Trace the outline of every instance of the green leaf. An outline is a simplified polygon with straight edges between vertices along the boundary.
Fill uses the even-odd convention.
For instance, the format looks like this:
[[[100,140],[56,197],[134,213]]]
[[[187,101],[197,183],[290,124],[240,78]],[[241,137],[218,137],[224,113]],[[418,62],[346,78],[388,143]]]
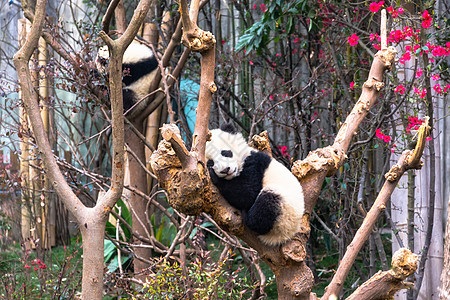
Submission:
[[[116,246],[109,240],[105,239],[104,242],[104,258],[105,262],[108,262],[111,258],[116,252]]]

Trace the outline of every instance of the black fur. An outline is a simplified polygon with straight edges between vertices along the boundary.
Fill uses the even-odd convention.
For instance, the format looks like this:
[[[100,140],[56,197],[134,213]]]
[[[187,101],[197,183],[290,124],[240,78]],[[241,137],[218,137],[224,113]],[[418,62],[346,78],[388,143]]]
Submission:
[[[280,196],[269,191],[265,190],[260,193],[255,202],[248,212],[244,214],[244,220],[246,224],[250,229],[254,231],[260,235],[267,234],[273,227],[278,217],[281,213],[281,209],[280,204],[282,200]]]
[[[134,91],[125,87],[123,89],[122,87],[123,97],[123,102],[124,112],[125,112],[131,108],[136,102],[136,96],[137,98],[136,93],[132,92]],[[137,100],[138,102],[140,99]]]
[[[124,62],[122,66],[123,76],[122,80],[125,85],[128,86],[154,70],[158,67],[158,63],[155,57],[154,56],[147,58],[136,63],[128,63]]]
[[[221,125],[220,129],[225,132],[231,133],[232,134],[236,134],[237,132],[236,128],[231,124],[233,123],[225,123]]]
[[[224,198],[234,207],[242,211],[244,221],[248,227],[258,234],[266,234],[272,229],[274,224],[281,212],[279,204],[281,200],[279,196],[267,191],[261,192],[264,174],[272,159],[267,155],[261,152],[253,151],[245,160],[240,175],[230,180],[218,177],[212,168],[214,163],[211,159],[207,163],[212,181],[217,187]]]

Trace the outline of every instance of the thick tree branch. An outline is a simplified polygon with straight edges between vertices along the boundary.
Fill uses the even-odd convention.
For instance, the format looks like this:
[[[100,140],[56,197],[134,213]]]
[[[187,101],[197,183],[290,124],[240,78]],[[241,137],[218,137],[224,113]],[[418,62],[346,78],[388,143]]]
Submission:
[[[417,267],[418,256],[412,253],[409,249],[401,248],[395,252],[392,258],[392,268],[388,271],[382,272],[380,271],[363,284],[349,296],[346,300],[365,300],[386,299],[394,296],[395,293],[399,290],[412,287],[413,283],[403,281],[405,279],[416,271]]]
[[[36,5],[36,11],[32,16],[34,21],[30,31],[24,44],[14,56],[13,60],[17,71],[22,94],[22,97],[26,111],[30,119],[30,121],[44,164],[44,169],[60,198],[64,199],[68,208],[78,221],[82,220],[83,215],[82,210],[84,206],[75,195],[67,183],[58,166],[55,159],[41,118],[38,100],[38,95],[32,83],[30,71],[28,63],[33,52],[36,48],[43,29],[45,18],[45,9],[47,4],[47,0],[39,0]]]
[[[385,176],[386,180],[372,207],[367,214],[361,226],[356,233],[345,254],[339,265],[338,269],[330,284],[329,284],[322,299],[333,299],[333,296],[338,297],[343,287],[344,282],[354,262],[362,247],[370,235],[375,224],[379,216],[386,208],[386,204],[404,172],[410,169],[416,169],[421,168],[422,164],[420,158],[422,155],[426,138],[430,131],[430,127],[428,125],[429,119],[425,117],[425,121],[421,126],[419,130],[419,139],[417,144],[415,150],[405,150],[402,154],[397,164],[391,167],[390,171]]]
[[[151,0],[140,1],[130,22],[130,24],[120,38],[116,40],[112,40],[103,30],[100,35],[108,47],[111,58],[109,66],[109,79],[111,99],[111,104],[113,148],[112,177],[111,175],[111,188],[98,202],[96,206],[97,210],[101,210],[108,212],[114,205],[117,200],[122,194],[124,182],[124,152],[125,154],[124,133],[123,104],[122,85],[122,60],[125,50],[135,37],[151,5]]]

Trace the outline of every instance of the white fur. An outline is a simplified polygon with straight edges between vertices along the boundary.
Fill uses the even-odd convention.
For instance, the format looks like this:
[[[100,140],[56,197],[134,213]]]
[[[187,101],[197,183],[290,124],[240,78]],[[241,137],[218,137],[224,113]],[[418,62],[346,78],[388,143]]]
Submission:
[[[292,238],[301,228],[301,221],[304,211],[304,200],[302,188],[300,184],[293,174],[285,167],[280,163],[273,158],[264,175],[263,182],[263,190],[269,190],[282,197],[281,208],[281,214],[271,230],[268,234],[258,236],[265,244],[273,245],[280,244]]]
[[[276,245],[281,244],[292,238],[301,229],[301,221],[304,211],[304,200],[302,188],[296,177],[285,167],[273,158],[264,174],[262,191],[270,191],[281,196],[281,213],[270,232],[264,235],[259,235],[259,238],[265,243],[269,245]],[[255,149],[249,147],[241,134],[231,134],[220,129],[215,129],[211,131],[211,141],[206,143],[206,160],[212,159],[215,162],[213,168],[217,176],[227,179],[230,179],[239,175],[245,160]],[[231,150],[234,156],[230,158],[221,156],[221,150]],[[228,167],[231,169],[227,174],[221,174],[221,171]]]
[[[152,71],[138,80],[132,83],[131,85],[122,87],[125,89],[132,90],[136,95],[136,102],[140,101],[138,105],[132,111],[141,111],[143,107],[148,105],[147,100],[139,101],[149,94],[149,90],[152,83],[157,73]],[[140,61],[154,56],[153,51],[147,46],[135,40],[128,46],[128,47],[125,51],[123,57],[123,63],[136,63]],[[98,56],[109,60],[109,51],[107,46],[101,46],[98,51]],[[107,73],[107,66],[100,64],[98,57],[96,63],[98,71],[103,73]],[[133,118],[133,112],[128,116]]]
[[[233,134],[217,129],[211,130],[211,141],[207,142],[205,154],[207,160],[211,159],[215,162],[213,168],[217,176],[229,179],[239,176],[240,172],[242,169],[245,158],[249,156],[253,148],[249,147],[241,133]],[[229,150],[233,153],[233,157],[229,158],[221,155],[222,150]],[[226,175],[220,172],[229,166],[230,170]]]

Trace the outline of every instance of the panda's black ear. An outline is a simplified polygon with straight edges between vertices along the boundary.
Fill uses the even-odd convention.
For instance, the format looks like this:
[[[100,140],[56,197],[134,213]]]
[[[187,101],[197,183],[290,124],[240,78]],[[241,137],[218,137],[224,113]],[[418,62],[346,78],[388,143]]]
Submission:
[[[221,125],[220,129],[225,132],[231,133],[232,134],[236,134],[237,132],[236,128],[231,124],[233,123],[225,123]]]

